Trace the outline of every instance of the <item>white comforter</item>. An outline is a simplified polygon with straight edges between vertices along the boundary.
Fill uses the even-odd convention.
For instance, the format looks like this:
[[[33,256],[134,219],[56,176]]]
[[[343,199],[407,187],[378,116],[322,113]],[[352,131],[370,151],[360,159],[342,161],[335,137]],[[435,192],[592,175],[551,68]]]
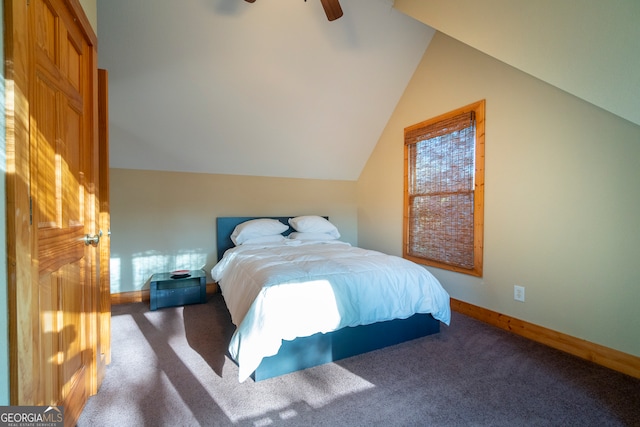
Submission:
[[[263,358],[277,354],[282,341],[336,330],[348,326],[354,326],[411,316],[416,313],[431,313],[434,318],[446,324],[450,322],[449,296],[434,276],[424,268],[405,259],[355,247],[341,241],[321,242],[303,242],[289,239],[285,244],[238,246],[227,251],[220,262],[212,270],[212,278],[219,283],[233,322],[237,327],[229,346],[229,352],[239,365],[239,381],[247,379],[258,366]]]

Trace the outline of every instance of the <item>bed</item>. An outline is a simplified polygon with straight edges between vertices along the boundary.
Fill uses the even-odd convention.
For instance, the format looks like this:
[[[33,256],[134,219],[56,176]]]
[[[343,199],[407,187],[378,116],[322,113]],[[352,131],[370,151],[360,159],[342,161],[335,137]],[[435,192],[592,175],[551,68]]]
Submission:
[[[338,360],[439,332],[441,323],[449,324],[450,318],[449,296],[434,277],[424,268],[401,258],[351,246],[335,237],[317,240],[318,233],[300,233],[288,223],[303,218],[329,222],[327,217],[217,217],[217,245],[218,262],[211,271],[213,279],[217,281],[236,328],[229,345],[229,355],[238,366],[239,382],[249,378],[258,381]],[[283,226],[276,241],[262,236],[236,245],[237,230],[254,221],[278,221]],[[403,295],[395,302],[395,293]]]

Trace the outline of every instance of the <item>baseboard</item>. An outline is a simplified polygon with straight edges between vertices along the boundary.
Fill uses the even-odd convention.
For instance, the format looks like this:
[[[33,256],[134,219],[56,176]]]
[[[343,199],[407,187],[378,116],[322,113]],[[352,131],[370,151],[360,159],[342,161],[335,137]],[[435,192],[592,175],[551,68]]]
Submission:
[[[546,328],[452,298],[451,303],[452,310],[492,325],[554,348],[636,378],[640,378],[640,357],[635,356],[577,338]]]
[[[150,290],[137,290],[139,291],[124,292],[113,294],[111,294],[111,304],[114,305],[130,303],[145,302],[150,302]]]
[[[141,290],[111,294],[111,304],[114,305],[130,303],[146,302],[150,302],[150,292],[147,288],[146,290]],[[206,290],[207,294],[212,294],[218,292],[218,287],[216,283],[211,283],[206,285]]]

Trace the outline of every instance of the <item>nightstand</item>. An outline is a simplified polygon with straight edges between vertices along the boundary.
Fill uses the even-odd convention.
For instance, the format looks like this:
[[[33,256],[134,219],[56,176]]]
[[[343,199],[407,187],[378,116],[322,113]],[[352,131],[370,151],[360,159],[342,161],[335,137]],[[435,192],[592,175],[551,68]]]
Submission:
[[[185,305],[187,304],[206,303],[206,273],[202,270],[190,270],[189,276],[173,278],[171,273],[159,273],[152,276],[150,282],[150,309],[155,310],[159,308]]]

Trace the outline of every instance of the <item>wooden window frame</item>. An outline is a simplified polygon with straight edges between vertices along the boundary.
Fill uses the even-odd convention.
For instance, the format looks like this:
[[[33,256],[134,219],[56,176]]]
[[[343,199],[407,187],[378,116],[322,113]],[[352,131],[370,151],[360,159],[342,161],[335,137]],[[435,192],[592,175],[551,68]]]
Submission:
[[[405,127],[404,166],[404,206],[403,229],[403,257],[420,264],[481,277],[483,273],[484,184],[485,99],[406,128]],[[457,117],[468,113],[475,119],[475,158],[473,184],[473,235],[471,241],[473,246],[472,265],[463,267],[454,263],[445,261],[441,258],[425,256],[417,256],[410,251],[411,236],[415,238],[410,227],[412,223],[411,210],[413,197],[420,197],[410,194],[411,189],[410,181],[415,175],[411,162],[411,147],[420,142],[428,141],[436,138],[430,137],[417,141],[415,136],[427,128],[431,129],[442,124],[439,135],[446,134],[451,134],[456,130],[448,131],[446,123]],[[464,247],[468,248],[471,243],[467,243]]]

